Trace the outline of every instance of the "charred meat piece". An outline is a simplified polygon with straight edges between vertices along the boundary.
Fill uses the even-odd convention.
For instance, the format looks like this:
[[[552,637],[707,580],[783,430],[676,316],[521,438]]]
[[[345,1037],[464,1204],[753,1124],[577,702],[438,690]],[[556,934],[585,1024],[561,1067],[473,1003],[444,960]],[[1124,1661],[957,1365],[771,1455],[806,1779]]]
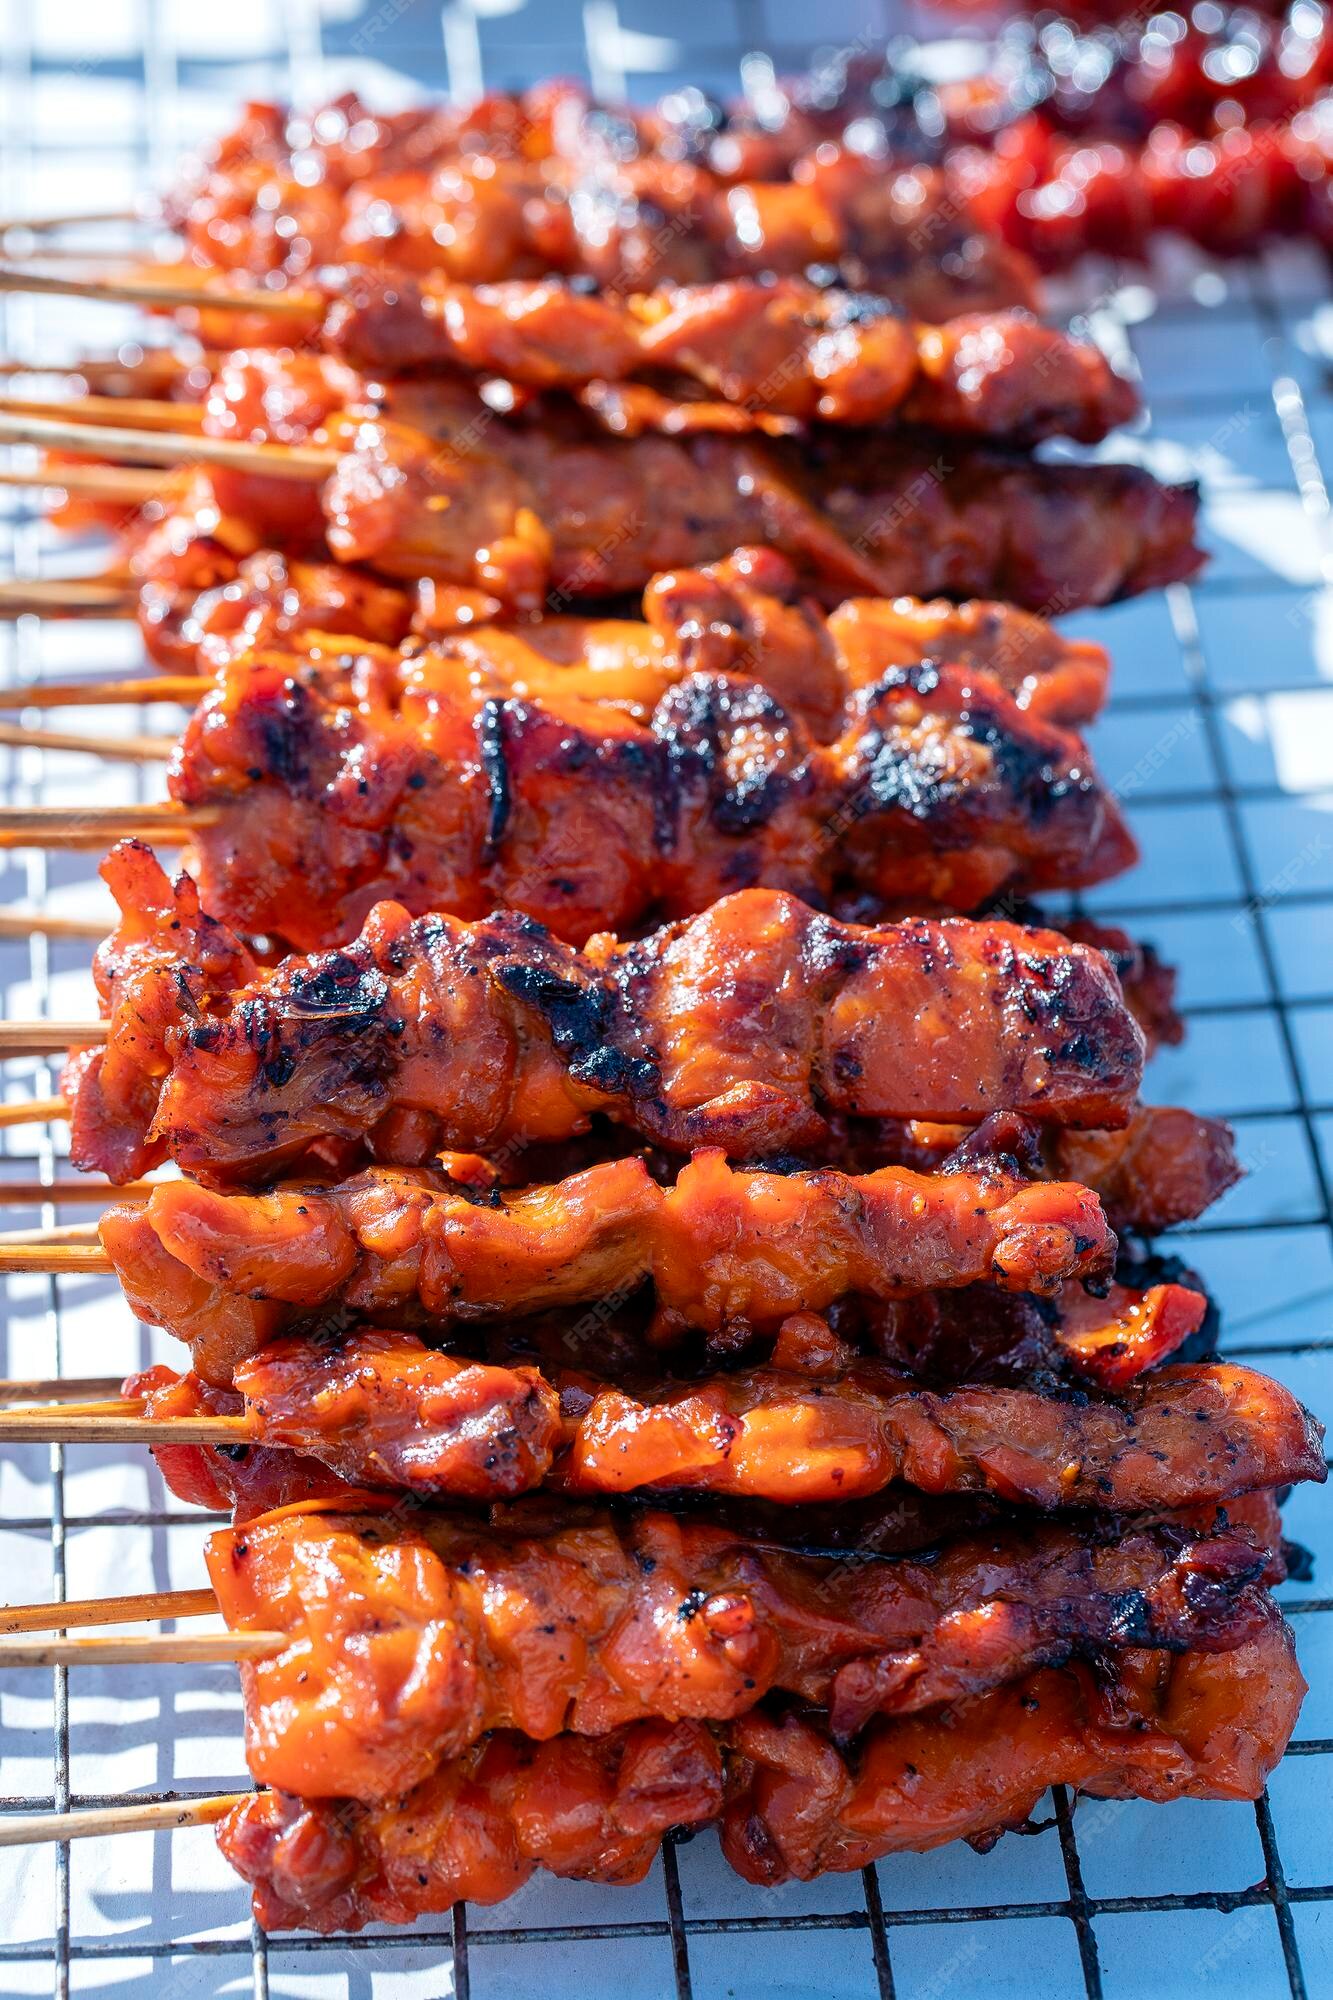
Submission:
[[[306,950],[345,941],[380,900],[473,918],[500,906],[521,910],[577,944],[599,929],[627,930],[696,912],[736,887],[782,888],[823,906],[847,883],[884,906],[970,912],[1002,893],[1084,886],[1115,876],[1138,857],[1126,824],[1077,736],[1030,716],[989,676],[950,666],[895,667],[848,698],[833,742],[819,743],[762,682],[728,673],[690,673],[664,692],[645,721],[551,684],[540,695],[484,691],[470,647],[408,655],[369,647],[304,662],[287,651],[245,653],[225,664],[180,738],[168,781],[176,801],[211,816],[195,833],[190,864],[206,903],[229,922]]]
[[[1228,1364],[1165,1365],[1111,1397],[991,1385],[934,1391],[905,1386],[883,1363],[853,1362],[838,1374],[795,1389],[791,1377],[763,1368],[717,1377],[698,1385],[657,1385],[638,1394],[604,1386],[579,1401],[576,1434],[554,1476],[573,1491],[627,1493],[643,1487],[687,1487],[790,1502],[859,1497],[900,1478],[929,1492],[976,1491],[1040,1508],[1089,1507],[1133,1514],[1210,1503],[1296,1478],[1320,1481],[1327,1475],[1315,1422],[1278,1383],[1254,1371]]]
[[[340,561],[365,564],[380,576],[488,590],[505,606],[524,612],[641,589],[655,572],[716,561],[744,542],[771,544],[833,601],[847,594],[1005,598],[1041,613],[1110,601],[1193,575],[1204,559],[1193,542],[1198,493],[1191,487],[1165,487],[1135,465],[1038,463],[1021,453],[862,434],[794,442],[702,435],[632,437],[616,441],[532,414],[526,422],[476,418],[440,439],[402,422],[366,422],[352,429],[320,501],[328,545]],[[245,514],[240,496],[218,492],[223,508]]]
[[[876,1352],[931,1385],[983,1381],[1091,1381],[1101,1389],[1118,1390],[1194,1341],[1208,1317],[1209,1300],[1196,1286],[1167,1279],[1150,1283],[1116,1283],[1090,1291],[1078,1282],[1062,1285],[1053,1297],[1042,1299],[1026,1294],[1001,1296],[989,1285],[879,1306],[868,1316]]]
[[[832,1746],[823,1731],[793,1716],[777,1722],[760,1712],[729,1727],[728,1802],[723,1824],[723,1852],[745,1879],[768,1884],[864,1865],[889,1852],[928,1849],[956,1838],[990,1837],[1027,1821],[1048,1782],[1064,1783],[1103,1796],[1169,1801],[1179,1797],[1255,1798],[1287,1745],[1306,1689],[1289,1631],[1274,1610],[1265,1632],[1229,1654],[1127,1654],[1105,1675],[1079,1666],[1039,1673],[970,1704],[945,1728],[928,1715],[881,1721],[847,1757]]]
[[[1046,1122],[1108,1126],[1125,1119],[1137,1091],[1144,1043],[1104,959],[1058,935],[998,923],[912,922],[874,929],[836,923],[785,895],[753,890],[723,899],[703,916],[626,945],[602,935],[580,954],[525,918],[505,913],[473,926],[440,914],[413,920],[399,904],[381,904],[346,948],[262,970],[233,934],[204,914],[188,876],[172,887],[147,848],[126,842],[103,865],[124,921],[98,955],[95,969],[108,1023],[108,1043],[66,1065],[75,1162],[127,1179],[166,1157],[219,1185],[263,1179],[335,1142],[397,1164],[423,1163],[442,1147],[507,1152],[580,1133],[596,1110],[677,1152],[718,1144],[732,1157],[759,1158],[825,1142],[830,1115],[980,1120],[1001,1105]]]
[[[495,601],[425,588],[416,598],[348,566],[292,560],[270,550],[241,556],[223,547],[207,514],[185,514],[143,537],[131,560],[141,577],[140,624],[155,661],[172,672],[210,674],[235,654],[285,649],[293,654],[292,674],[359,639],[395,647],[411,630],[443,655],[465,663],[471,685],[491,698],[575,696],[612,705],[645,724],[668,689],[693,672],[728,673],[760,682],[823,743],[838,737],[850,696],[893,670],[931,661],[989,674],[1035,719],[1071,728],[1094,719],[1106,702],[1109,655],[1096,643],[1067,638],[1044,619],[993,600],[853,599],[826,617],[790,562],[769,548],[740,548],[715,564],[654,576],[643,594],[643,620],[555,613],[534,624],[497,624]]]

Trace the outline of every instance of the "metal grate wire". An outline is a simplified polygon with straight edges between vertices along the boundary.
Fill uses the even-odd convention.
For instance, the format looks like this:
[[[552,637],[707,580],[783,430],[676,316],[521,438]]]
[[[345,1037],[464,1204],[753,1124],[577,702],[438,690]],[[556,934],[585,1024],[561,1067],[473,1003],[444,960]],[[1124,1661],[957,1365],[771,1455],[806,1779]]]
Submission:
[[[1192,1039],[1156,1092],[1229,1114],[1258,1162],[1251,1188],[1172,1241],[1185,1256],[1227,1253],[1236,1301],[1225,1351],[1261,1361],[1316,1401],[1333,1343],[1333,1068],[1333,879],[1316,821],[1333,807],[1333,654],[1319,655],[1333,594],[1327,467],[1333,472],[1333,381],[1319,353],[1323,274],[1284,256],[1222,278],[1194,271],[1159,300],[1145,331],[1222,356],[1221,370],[1144,366],[1156,426],[1213,424],[1209,470],[1242,398],[1246,447],[1263,433],[1269,482],[1219,496],[1239,554],[1161,603],[1078,621],[1113,646],[1118,676],[1111,715],[1145,746],[1175,719],[1195,760],[1146,785],[1131,753],[1123,787],[1133,823],[1149,836],[1150,871],[1090,899],[1093,908],[1145,930],[1189,935],[1208,976],[1187,1003]],[[1201,1972],[1224,1991],[1305,2000],[1333,1992],[1333,1855],[1321,1815],[1262,1800],[1254,1810],[1252,1878],[1158,1892],[1108,1884],[1086,1810],[1057,1789],[1047,1832],[1003,1846],[1034,1862],[1012,1897],[963,1893],[987,1876],[936,1863],[935,1891],[914,1902],[891,1863],[790,1896],[722,1888],[703,1839],[671,1848],[631,1909],[569,1887],[389,1936],[266,1938],[243,1920],[244,1894],[236,1885],[221,1935],[156,1925],[151,1912],[175,1893],[170,1861],[154,1860],[149,1918],[121,1929],[84,1920],[68,1849],[55,1850],[49,1934],[23,1936],[28,1876],[10,1876],[0,1909],[6,1990],[57,1994],[118,1983],[129,1968],[200,1991],[370,1993],[379,1965],[395,1967],[393,1991],[473,1995],[613,1986],[703,2000],[769,1991],[902,1996],[1196,1991]],[[429,0],[249,0],[235,50],[200,54],[187,46],[190,11],[171,0],[75,7],[88,52],[51,46],[35,8],[10,0],[0,67],[0,185],[6,214],[42,207],[53,170],[118,156],[138,180],[160,180],[191,131],[193,93],[316,95],[350,63],[374,63],[464,93],[576,66],[604,87],[643,95],[677,79],[721,86],[747,50],[764,45],[789,62],[808,55],[805,16],[792,0],[680,0],[669,28],[643,0],[450,0],[441,14]],[[77,1538],[105,1530],[143,1540],[155,1583],[172,1581],[172,1542],[208,1518],[172,1507],[156,1479],[104,1503],[53,1448],[40,1504],[23,1504],[31,1478],[1,1490],[0,1543],[20,1564],[45,1549],[52,1594],[63,1597]],[[7,1321],[7,1374],[87,1366],[89,1307],[52,1279]],[[48,1777],[30,1785],[0,1781],[0,1811],[115,1802],[124,1792],[77,1784],[68,1673],[46,1680],[51,1727]],[[77,956],[40,938],[0,949],[9,1011],[61,1013]],[[113,141],[48,128],[41,95],[60,75],[123,87],[135,114]],[[87,858],[32,855],[3,870],[3,900],[76,907],[93,879]],[[1,520],[15,574],[79,566],[24,504]],[[72,650],[26,619],[3,634],[3,671],[20,683],[60,669]],[[823,34],[851,45],[931,16],[842,0],[820,11]],[[1093,273],[1083,296],[1114,343],[1138,348],[1137,296]],[[61,1166],[54,1131],[6,1133],[0,1171],[52,1181]],[[2,300],[4,352],[41,353],[52,323],[30,300]],[[1283,1593],[1302,1640],[1333,1631],[1325,1568],[1316,1591],[1295,1583]],[[1261,621],[1279,658],[1248,682],[1233,658],[1232,618]],[[1281,546],[1271,562],[1251,560],[1245,527],[1277,491]],[[1278,1779],[1313,1760],[1326,1792],[1333,1721],[1299,1736]],[[7,797],[31,800],[50,767],[7,752]],[[1278,755],[1282,703],[1296,703],[1301,782],[1292,783]],[[1138,1924],[1147,1970],[1126,1975],[1115,1920]],[[151,1343],[119,1307],[115,1335],[133,1363],[148,1358]],[[35,1758],[8,1747],[19,1705],[0,1689],[6,1772]],[[220,1685],[179,1676],[158,1708],[186,1704]],[[1273,774],[1248,776],[1240,764],[1269,729]],[[177,1710],[158,1760],[175,1776],[184,1707]],[[190,1781],[129,1788],[136,1798],[216,1787]],[[34,1065],[18,1090],[54,1090],[52,1066]],[[141,796],[142,773],[103,780],[123,788],[99,796]],[[94,1883],[115,1882],[116,1857],[91,1857]],[[72,308],[62,332],[70,352],[87,336]],[[1251,1088],[1246,1053],[1264,1049],[1262,1087]],[[1178,1808],[1153,1820],[1165,1843]],[[1059,1867],[1035,1857],[1054,1838]],[[1248,365],[1227,375],[1229,345]],[[116,1313],[108,1293],[91,1313]]]

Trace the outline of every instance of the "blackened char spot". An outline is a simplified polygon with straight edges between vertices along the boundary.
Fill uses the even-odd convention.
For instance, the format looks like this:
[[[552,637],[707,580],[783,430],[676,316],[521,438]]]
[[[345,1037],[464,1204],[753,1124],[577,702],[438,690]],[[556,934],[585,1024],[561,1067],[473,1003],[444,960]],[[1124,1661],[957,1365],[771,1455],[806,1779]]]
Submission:
[[[313,707],[308,694],[295,680],[283,681],[281,694],[255,703],[254,719],[263,747],[262,762],[256,771],[246,773],[256,782],[271,777],[286,791],[300,794],[310,786],[315,732],[319,725],[318,711]]]
[[[490,697],[481,706],[476,724],[481,767],[486,780],[489,806],[484,855],[488,861],[494,858],[508,825],[512,810],[512,792],[505,751],[505,702]]]
[[[657,1068],[645,1059],[632,1057],[613,1047],[610,1037],[615,1013],[608,990],[590,981],[562,975],[552,966],[533,962],[511,962],[494,965],[495,978],[512,997],[541,1016],[556,1048],[566,1057],[572,1077],[610,1095],[644,1095],[658,1088]]]
[[[1116,1643],[1130,1646],[1148,1647],[1153,1645],[1154,1626],[1151,1605],[1141,1589],[1129,1589],[1112,1595],[1108,1634]]]
[[[703,789],[709,821],[723,834],[744,834],[767,825],[806,768],[803,760],[789,765],[786,752],[793,735],[791,718],[768,690],[758,685],[700,673],[687,677],[659,703],[653,718],[653,731],[663,747],[672,804],[687,792]],[[740,728],[748,732],[743,776],[738,777],[728,770],[729,737]]]
[[[289,1083],[297,1068],[297,1060],[294,1052],[290,1050],[280,1050],[277,1054],[263,1063],[261,1067],[261,1073],[267,1087],[280,1089]]]
[[[311,972],[293,974],[287,996],[290,1005],[295,1011],[363,1021],[382,1012],[390,993],[387,980],[374,966],[362,964],[347,954],[333,953],[322,961],[315,961]]]

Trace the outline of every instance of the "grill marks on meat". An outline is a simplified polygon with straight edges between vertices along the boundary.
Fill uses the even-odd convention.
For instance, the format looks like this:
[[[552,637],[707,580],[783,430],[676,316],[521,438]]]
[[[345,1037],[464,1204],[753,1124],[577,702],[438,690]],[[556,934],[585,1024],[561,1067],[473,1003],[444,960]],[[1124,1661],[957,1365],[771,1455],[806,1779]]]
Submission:
[[[893,422],[1023,444],[1058,434],[1093,444],[1136,413],[1133,386],[1113,372],[1102,353],[1019,312],[969,315],[935,327],[911,324],[884,297],[820,288],[797,278],[670,287],[626,301],[574,291],[560,281],[510,281],[478,286],[369,278],[357,281],[333,303],[323,329],[325,347],[358,369],[380,374],[450,366],[543,390],[576,390],[597,381],[619,383],[650,369],[685,378],[735,410],[752,416],[864,426]]]
[[[912,1712],[985,1691],[1049,1661],[1127,1646],[1228,1650],[1263,1628],[1267,1602],[1260,1582],[1268,1552],[1227,1529],[1198,1537],[1171,1526],[1101,1534],[1043,1527],[956,1542],[932,1560],[869,1566],[784,1554],[706,1524],[650,1512],[624,1525],[582,1524],[526,1536],[432,1514],[412,1520],[295,1511],[213,1534],[207,1548],[209,1573],[230,1629],[284,1633],[283,1651],[242,1667],[248,1765],[258,1781],[310,1797],[343,1795],[367,1802],[399,1796],[493,1728],[515,1728],[537,1741],[568,1731],[598,1737],[637,1720],[730,1719],[778,1689],[827,1706],[834,1734],[847,1737],[878,1712]]]
[[[254,1889],[255,1914],[266,1928],[356,1929],[370,1921],[405,1922],[463,1899],[487,1904],[514,1892],[538,1868],[578,1879],[640,1881],[669,1825],[697,1825],[720,1815],[725,1767],[724,1852],[744,1878],[761,1884],[863,1865],[889,1852],[923,1850],[966,1836],[980,1843],[1029,1819],[1047,1785],[1061,1782],[1109,1796],[1256,1798],[1291,1734],[1305,1689],[1289,1632],[1275,1613],[1257,1637],[1223,1655],[1128,1652],[1100,1670],[1080,1664],[1044,1669],[966,1704],[946,1730],[930,1715],[885,1718],[850,1752],[839,1750],[818,1721],[757,1711],[729,1725],[643,1723],[601,1739],[561,1736],[539,1746],[503,1732],[475,1746],[403,1799],[368,1809],[265,1792],[235,1808],[218,1830],[223,1853]]]
[[[1076,887],[1107,879],[1137,858],[1133,840],[1078,738],[1025,712],[986,674],[930,664],[888,670],[847,698],[832,741],[821,745],[762,682],[725,673],[688,673],[663,693],[646,721],[551,687],[539,696],[480,688],[471,646],[410,656],[374,649],[306,662],[285,651],[246,653],[228,663],[186,727],[169,774],[174,798],[219,816],[196,834],[191,860],[206,904],[235,925],[309,950],[351,937],[375,903],[391,896],[418,915],[438,910],[473,919],[499,906],[521,910],[577,944],[595,931],[690,915],[737,887],[783,888],[824,906],[844,884],[881,906],[971,910],[1003,892]]]
[[[916,922],[872,928],[838,923],[781,894],[750,890],[633,944],[602,936],[580,954],[522,917],[505,913],[473,925],[381,904],[346,948],[256,971],[237,942],[203,919],[188,876],[172,889],[148,849],[123,843],[102,870],[129,919],[98,953],[96,972],[110,1031],[107,1047],[68,1067],[74,1160],[125,1175],[168,1157],[218,1185],[262,1179],[332,1143],[371,1148],[386,1163],[418,1164],[440,1148],[511,1150],[577,1134],[596,1110],[677,1152],[717,1144],[731,1157],[761,1158],[820,1143],[834,1114],[979,1120],[1001,1106],[1053,1123],[1115,1124],[1126,1116],[1137,1089],[1144,1043],[1104,959],[1058,935],[998,923]],[[195,938],[210,945],[224,975],[215,985]]]
[[[694,1155],[671,1188],[659,1187],[638,1157],[606,1162],[558,1182],[484,1200],[437,1175],[377,1168],[336,1187],[283,1187],[258,1195],[221,1194],[182,1180],[154,1189],[147,1203],[113,1209],[102,1219],[102,1239],[141,1318],[171,1327],[177,1299],[190,1300],[185,1326],[199,1373],[225,1385],[240,1359],[287,1326],[338,1316],[417,1320],[434,1327],[631,1297],[644,1284],[656,1296],[658,1337],[694,1329],[734,1344],[775,1331],[792,1312],[821,1312],[849,1294],[884,1300],[988,1280],[1009,1291],[1050,1293],[1065,1279],[1106,1274],[1116,1247],[1095,1198],[1079,1187],[1027,1181],[1004,1166],[931,1178],[890,1166],[874,1174],[741,1172],[714,1151]]]

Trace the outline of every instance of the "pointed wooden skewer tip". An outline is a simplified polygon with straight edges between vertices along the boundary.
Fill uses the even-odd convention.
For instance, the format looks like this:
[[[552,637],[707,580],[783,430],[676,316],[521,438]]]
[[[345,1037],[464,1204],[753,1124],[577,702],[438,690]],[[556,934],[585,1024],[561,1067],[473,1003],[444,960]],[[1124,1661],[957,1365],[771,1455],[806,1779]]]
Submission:
[[[0,413],[0,443],[25,444],[97,458],[121,459],[133,463],[176,467],[184,463],[215,464],[234,470],[307,483],[324,479],[337,467],[338,454],[328,449],[270,444],[252,444],[200,435],[189,431],[174,433],[95,425],[82,425],[40,417]]]
[[[62,492],[69,496],[83,497],[113,505],[123,505],[129,513],[156,499],[165,502],[179,498],[187,489],[190,475],[187,467],[175,472],[165,467],[153,473],[142,469],[93,464],[47,465],[32,469],[0,467],[0,486],[48,492]]]
[[[215,824],[219,814],[215,808],[185,809],[168,800],[155,803],[92,807],[33,806],[0,808],[0,848],[32,847],[62,850],[101,848],[120,839],[137,838],[163,845],[183,844],[193,832]]]
[[[0,1129],[29,1124],[43,1124],[65,1117],[68,1108],[62,1096],[49,1096],[8,1102],[0,1105]]]
[[[114,1265],[99,1244],[79,1241],[13,1242],[0,1237],[0,1274],[36,1273],[42,1275],[108,1275],[114,1271]],[[134,1438],[109,1438],[104,1441],[133,1442]],[[0,1413],[0,1428],[7,1419]],[[66,1441],[53,1436],[48,1442]]]
[[[0,1636],[0,1672],[62,1666],[184,1665],[241,1662],[273,1656],[288,1643],[282,1634],[271,1632],[220,1633],[212,1634],[187,1634],[107,1635],[45,1639]]]
[[[0,615],[17,616],[29,613],[48,615],[53,613],[112,616],[134,609],[139,594],[132,583],[94,578],[8,578],[0,582]],[[21,688],[6,691],[11,695],[22,693]]]
[[[71,1246],[98,1247],[100,1240],[97,1223],[61,1223],[47,1226],[0,1231],[0,1247],[7,1246],[21,1250],[32,1249],[44,1246],[66,1247]]]
[[[171,1831],[186,1827],[214,1824],[253,1793],[234,1792],[221,1795],[45,1813],[0,1815],[0,1847],[68,1842],[74,1839],[150,1831]]]
[[[42,234],[55,232],[68,227],[82,227],[111,223],[137,222],[142,223],[156,222],[157,218],[148,207],[133,206],[114,209],[104,209],[58,214],[44,214],[33,217],[14,217],[0,218],[0,236],[16,233]]]
[[[0,907],[0,940],[28,940],[37,936],[58,939],[101,942],[116,925],[115,911],[109,911],[101,918],[72,917],[45,911],[31,911],[15,906]]]
[[[254,1421],[243,1413],[164,1418],[145,1416],[142,1404],[131,1399],[108,1399],[106,1407],[57,1405],[0,1411],[0,1442],[36,1444],[243,1444],[254,1439]]]
[[[0,291],[80,297],[116,303],[258,313],[301,318],[322,317],[326,303],[319,293],[229,286],[151,277],[120,278],[38,270],[26,265],[0,265]]]
[[[70,1630],[85,1626],[215,1615],[219,1612],[216,1596],[211,1586],[92,1599],[0,1607],[0,1635]]]
[[[91,1397],[120,1397],[120,1377],[61,1377],[50,1378],[0,1378],[0,1406],[75,1402],[84,1403]]]
[[[107,681],[36,682],[23,686],[0,689],[0,709],[10,709],[139,705],[155,703],[193,705],[213,686],[212,681],[202,676],[168,675],[164,674]]]
[[[154,398],[103,396],[90,393],[62,398],[30,398],[0,395],[0,412],[92,425],[178,432],[195,428],[203,421],[203,404]]]
[[[0,1203],[15,1206],[109,1203],[148,1198],[155,1187],[165,1184],[161,1180],[145,1179],[116,1185],[89,1175],[71,1179],[59,1179],[48,1182],[35,1179],[0,1180]]]
[[[36,750],[59,754],[87,754],[109,761],[137,763],[168,762],[175,747],[175,738],[138,733],[126,736],[95,737],[72,731],[51,730],[0,721],[0,747]]]

